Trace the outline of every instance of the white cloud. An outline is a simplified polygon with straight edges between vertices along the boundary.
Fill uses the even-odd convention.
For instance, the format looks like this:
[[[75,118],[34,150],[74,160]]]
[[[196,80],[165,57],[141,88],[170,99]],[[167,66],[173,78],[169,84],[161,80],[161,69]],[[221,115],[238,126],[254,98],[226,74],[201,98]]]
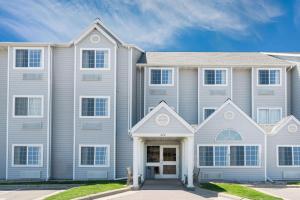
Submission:
[[[294,22],[297,27],[300,28],[300,12],[299,14],[300,6],[300,0],[296,0],[295,4],[294,5]]]
[[[171,44],[184,29],[190,28],[220,32],[229,35],[238,35],[249,34],[249,30],[258,23],[266,23],[271,22],[274,18],[283,14],[281,8],[270,0],[205,0],[125,0],[121,1],[117,0],[87,1],[73,1],[45,0],[41,1],[33,0],[0,0],[0,27],[7,28],[14,33],[30,41],[69,41],[77,35],[97,17],[100,17],[106,24],[109,27],[126,42],[133,43],[145,48],[159,47]]]

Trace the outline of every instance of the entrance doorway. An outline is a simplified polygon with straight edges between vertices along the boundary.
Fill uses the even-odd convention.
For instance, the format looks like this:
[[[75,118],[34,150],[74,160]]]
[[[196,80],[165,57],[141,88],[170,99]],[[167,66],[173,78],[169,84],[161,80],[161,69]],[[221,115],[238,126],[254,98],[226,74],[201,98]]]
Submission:
[[[173,178],[178,178],[179,176],[179,146],[177,145],[148,145],[146,151],[146,166],[150,168],[154,174],[154,178],[168,179]]]

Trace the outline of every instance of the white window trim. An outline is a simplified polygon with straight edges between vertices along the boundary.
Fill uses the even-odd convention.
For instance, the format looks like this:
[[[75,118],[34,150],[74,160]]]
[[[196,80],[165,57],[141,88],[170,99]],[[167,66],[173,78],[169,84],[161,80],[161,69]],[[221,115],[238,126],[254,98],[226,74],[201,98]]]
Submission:
[[[80,48],[80,70],[85,71],[94,71],[92,70],[101,71],[109,71],[111,68],[111,52],[109,48]],[[82,65],[83,64],[82,61],[83,61],[82,58],[82,54],[83,50],[94,50],[96,55],[96,51],[108,51],[108,62],[107,60],[108,67],[104,68],[83,68]],[[96,60],[96,56],[95,54],[95,58]]]
[[[149,81],[149,86],[159,87],[170,86],[174,86],[174,81],[175,83],[174,79],[175,75],[174,77],[174,72],[175,72],[174,68],[168,67],[151,67],[151,69],[150,67],[148,71],[149,73],[148,77]],[[171,70],[172,72],[172,83],[170,84],[152,84],[151,81],[151,71],[153,70]],[[162,79],[162,76],[161,77]]]
[[[203,86],[214,87],[219,87],[228,86],[228,68],[203,68],[202,71],[202,82]],[[205,71],[207,70],[215,70],[213,71],[220,70],[225,70],[226,72],[225,71],[226,75],[226,80],[225,78],[226,83],[224,84],[205,84]]]
[[[218,108],[219,107],[203,107],[202,112],[202,119],[204,122],[205,118],[205,110],[208,109],[215,109],[214,113]],[[207,116],[206,120],[208,118]]]
[[[282,107],[257,107],[257,112],[256,110],[257,118],[257,123],[260,125],[276,125],[274,124],[263,124],[259,123],[260,119],[259,118],[259,110],[267,109],[270,110],[278,110],[279,108],[280,112],[280,117],[279,122],[282,118]]]
[[[257,79],[256,83],[258,87],[274,87],[278,86],[277,87],[282,85],[282,68],[257,68],[256,71],[256,79]],[[262,70],[279,70],[280,72],[279,80],[279,84],[259,84],[259,71]],[[270,72],[269,75],[270,77]]]
[[[13,118],[43,118],[44,116],[44,96],[42,95],[13,95],[13,105],[12,105],[13,107],[12,112],[13,110],[12,116],[13,114]],[[40,98],[41,100],[41,115],[32,115],[28,116],[30,115],[24,116],[16,116],[15,113],[15,99],[19,97],[22,98]],[[29,107],[29,104],[28,105]]]
[[[12,157],[11,155],[12,160],[11,161],[12,167],[33,167],[31,168],[43,167],[43,145],[41,144],[12,144]],[[27,161],[26,159],[27,164],[25,165],[18,165],[14,164],[14,147],[16,147],[17,146],[26,146],[27,148]],[[40,161],[38,165],[28,165],[28,147],[40,147],[41,154]]]
[[[197,144],[197,168],[260,168],[262,167],[261,152],[261,145],[259,144],[240,144],[236,143],[238,144]],[[246,158],[245,153],[246,155],[246,151],[244,151],[244,166],[230,166],[230,151],[230,146],[258,146],[258,165],[256,166],[247,166],[246,163]],[[218,146],[226,146],[228,151],[227,154],[227,159],[226,161],[229,165],[225,166],[215,166],[215,152],[214,150],[213,161],[214,166],[200,166],[199,163],[199,147],[201,147],[202,146],[209,146],[213,147],[213,149]]]
[[[276,157],[277,161],[276,164],[278,168],[299,168],[300,166],[300,165],[294,165],[294,152],[293,147],[300,147],[300,145],[276,145]],[[279,147],[292,147],[292,165],[279,165]]]
[[[99,168],[106,167],[110,167],[110,145],[106,144],[101,145],[95,144],[79,144],[79,155],[78,166],[81,167],[89,167],[93,168],[97,167]],[[95,147],[93,148],[100,147],[106,147],[107,149],[107,164],[105,165],[96,165],[95,163],[95,159],[96,151],[94,151],[94,165],[82,165],[81,162],[81,147]]]
[[[110,118],[110,106],[111,108],[110,100],[110,96],[80,96],[79,99],[80,97],[79,106],[79,117],[82,118],[101,118],[105,119],[106,118]],[[106,116],[82,116],[82,99],[85,98],[104,98],[108,99],[108,115]],[[96,108],[97,107],[93,108],[96,109]]]
[[[44,57],[45,59],[44,52],[44,47],[14,47],[13,50],[13,69],[18,70],[43,70],[44,68]],[[23,50],[21,49],[25,50],[23,49],[30,50],[41,50],[40,67],[16,67],[16,50],[19,50],[17,49]]]

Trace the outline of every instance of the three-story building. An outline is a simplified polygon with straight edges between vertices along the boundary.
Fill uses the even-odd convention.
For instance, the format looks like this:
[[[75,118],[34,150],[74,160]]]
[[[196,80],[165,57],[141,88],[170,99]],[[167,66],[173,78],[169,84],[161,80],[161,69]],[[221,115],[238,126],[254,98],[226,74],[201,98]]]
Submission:
[[[146,52],[136,46],[127,44],[109,30],[100,20],[97,20],[80,35],[69,43],[40,43],[4,42],[0,43],[0,157],[0,179],[12,180],[17,179],[72,179],[76,180],[97,179],[126,179],[128,167],[133,169],[133,185],[137,188],[141,181],[151,178],[172,178],[181,179],[189,187],[193,187],[193,175],[196,174],[200,180],[264,181],[268,179],[280,180],[289,179],[300,179],[300,124],[298,120],[300,116],[298,101],[300,97],[299,55],[252,52]]]

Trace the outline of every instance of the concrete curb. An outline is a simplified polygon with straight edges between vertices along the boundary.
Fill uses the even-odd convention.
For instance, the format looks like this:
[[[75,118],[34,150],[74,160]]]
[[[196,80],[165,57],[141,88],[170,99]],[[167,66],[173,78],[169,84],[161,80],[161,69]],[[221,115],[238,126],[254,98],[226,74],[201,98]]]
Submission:
[[[131,187],[125,187],[127,188],[118,189],[105,192],[98,193],[90,195],[83,197],[76,198],[73,200],[93,200],[99,198],[105,197],[117,194],[130,191],[132,190]]]
[[[46,199],[46,198],[60,193],[66,191],[64,190],[59,190],[61,191],[57,191],[53,193],[40,197],[33,199],[36,200],[42,200]]]

